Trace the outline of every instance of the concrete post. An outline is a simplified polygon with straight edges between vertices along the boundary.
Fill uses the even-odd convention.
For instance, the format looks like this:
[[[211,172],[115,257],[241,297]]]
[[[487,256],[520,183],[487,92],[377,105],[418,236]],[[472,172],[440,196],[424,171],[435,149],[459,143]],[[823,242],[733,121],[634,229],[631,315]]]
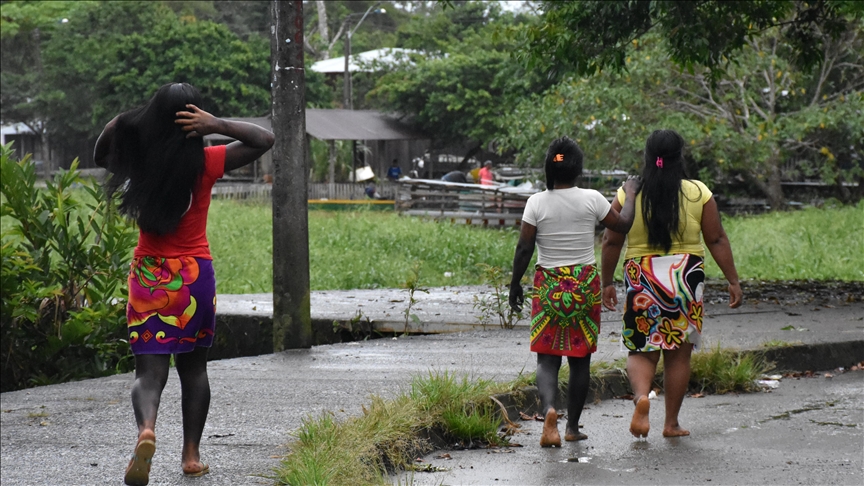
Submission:
[[[274,353],[286,349],[311,347],[313,341],[310,308],[310,284],[308,230],[308,165],[305,147],[305,87],[303,27],[303,4],[301,0],[285,1],[273,0],[272,5],[271,50],[272,67],[271,71],[272,125],[276,139],[273,151],[273,188],[272,193],[273,215],[273,331]]]

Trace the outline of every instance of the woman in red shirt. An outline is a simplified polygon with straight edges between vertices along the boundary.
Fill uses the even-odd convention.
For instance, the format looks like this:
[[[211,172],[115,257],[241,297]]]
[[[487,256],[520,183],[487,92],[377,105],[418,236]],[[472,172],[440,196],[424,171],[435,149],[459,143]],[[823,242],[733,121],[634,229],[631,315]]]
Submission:
[[[224,173],[252,162],[269,150],[274,142],[274,134],[253,124],[219,119],[200,109],[203,100],[197,89],[187,83],[170,83],[161,87],[146,105],[118,115],[106,125],[96,144],[93,160],[111,173],[107,188],[109,195],[120,194],[119,211],[137,222],[140,232],[129,275],[129,302],[127,308],[130,346],[135,357],[136,373],[131,397],[139,433],[134,455],[128,465],[124,479],[127,485],[146,485],[149,481],[150,464],[155,451],[155,422],[162,391],[167,381],[170,356],[174,355],[182,392],[183,438],[181,464],[184,475],[199,476],[208,473],[209,467],[200,461],[199,445],[209,408],[210,390],[207,372],[207,351],[214,339],[216,286],[206,228],[212,186]],[[202,136],[212,133],[222,134],[237,140],[225,146],[204,147]]]

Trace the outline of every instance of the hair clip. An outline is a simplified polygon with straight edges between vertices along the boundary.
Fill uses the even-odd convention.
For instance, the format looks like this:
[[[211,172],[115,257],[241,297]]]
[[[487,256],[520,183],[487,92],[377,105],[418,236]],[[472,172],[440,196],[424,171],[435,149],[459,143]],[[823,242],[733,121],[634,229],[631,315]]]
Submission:
[[[564,155],[559,153],[558,155],[557,153],[553,159],[553,162],[563,162],[564,160]]]
[[[661,157],[657,157],[656,162],[655,161],[656,167],[663,169],[663,158]]]

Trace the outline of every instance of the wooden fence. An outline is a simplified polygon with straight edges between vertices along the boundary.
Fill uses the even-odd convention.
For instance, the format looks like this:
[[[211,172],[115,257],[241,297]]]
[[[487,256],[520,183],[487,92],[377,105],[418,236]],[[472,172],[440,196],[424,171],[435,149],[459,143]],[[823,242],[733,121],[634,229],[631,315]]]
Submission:
[[[526,201],[532,192],[519,190],[509,186],[483,186],[475,184],[452,183],[435,180],[402,180],[395,198],[395,208],[405,215],[418,216],[450,221],[459,224],[490,226],[516,226],[520,224]]]
[[[332,191],[329,183],[308,183],[308,200],[365,200],[365,183],[339,183],[333,184]],[[212,191],[212,199],[265,199],[270,200],[272,196],[272,185],[263,183],[233,183],[229,182],[215,184]],[[383,199],[394,200],[397,190],[398,183],[387,182],[376,184],[376,189]]]

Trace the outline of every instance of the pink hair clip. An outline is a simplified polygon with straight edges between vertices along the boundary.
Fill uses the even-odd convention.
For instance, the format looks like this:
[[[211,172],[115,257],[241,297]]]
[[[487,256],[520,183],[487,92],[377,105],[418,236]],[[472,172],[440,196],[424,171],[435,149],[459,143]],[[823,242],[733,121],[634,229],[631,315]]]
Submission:
[[[663,158],[661,157],[657,157],[656,162],[655,162],[657,167],[662,169],[663,167]]]

